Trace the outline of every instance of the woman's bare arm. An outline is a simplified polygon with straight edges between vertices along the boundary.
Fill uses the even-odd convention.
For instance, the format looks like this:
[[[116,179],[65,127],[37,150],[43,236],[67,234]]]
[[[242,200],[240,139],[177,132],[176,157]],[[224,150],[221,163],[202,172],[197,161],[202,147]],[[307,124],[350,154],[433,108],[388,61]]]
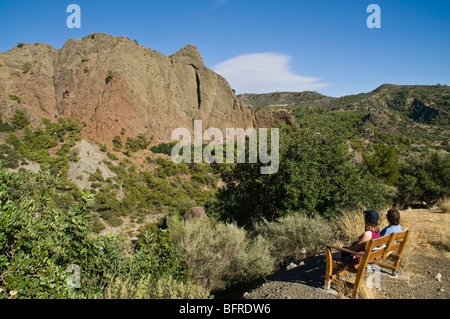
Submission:
[[[361,249],[364,244],[372,238],[372,233],[369,231],[367,231],[363,233],[357,242],[353,243],[348,249],[355,251],[357,251]]]

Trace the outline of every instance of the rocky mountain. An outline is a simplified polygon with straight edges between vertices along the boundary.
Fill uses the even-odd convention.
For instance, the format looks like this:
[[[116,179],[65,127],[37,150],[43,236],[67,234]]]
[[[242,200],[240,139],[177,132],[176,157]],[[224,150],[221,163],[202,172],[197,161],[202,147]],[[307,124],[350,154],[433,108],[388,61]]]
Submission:
[[[28,44],[21,43],[7,52],[0,54],[0,114],[5,118],[10,118],[16,109],[23,110],[29,118],[32,126],[40,125],[43,117],[54,120],[64,117],[71,117],[77,121],[87,123],[82,133],[84,138],[111,145],[114,136],[122,135],[124,139],[142,134],[153,137],[153,143],[170,142],[173,129],[180,127],[189,128],[193,133],[193,120],[203,120],[203,130],[208,127],[227,128],[267,127],[279,120],[289,121],[289,113],[279,112],[256,111],[246,106],[235,96],[226,79],[206,67],[196,47],[188,44],[170,57],[140,45],[136,42],[124,37],[116,37],[106,34],[93,34],[80,39],[69,39],[60,50],[49,45],[40,43]]]

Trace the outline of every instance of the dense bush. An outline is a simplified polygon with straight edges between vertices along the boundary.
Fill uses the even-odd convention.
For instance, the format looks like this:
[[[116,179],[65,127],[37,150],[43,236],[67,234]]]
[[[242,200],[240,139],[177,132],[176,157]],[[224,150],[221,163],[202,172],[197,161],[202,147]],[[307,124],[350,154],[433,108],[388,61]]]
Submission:
[[[113,150],[115,151],[119,151],[122,147],[122,141],[120,136],[114,136],[112,143],[113,141],[113,147],[114,145]]]
[[[412,204],[415,202],[425,202],[428,206],[432,206],[440,199],[450,195],[450,153],[443,150],[439,151],[430,150],[423,154],[410,155],[406,160],[401,162],[400,169],[400,176],[398,182],[398,203],[403,205]]]
[[[190,277],[196,282],[209,291],[219,291],[233,285],[247,283],[274,272],[274,259],[270,254],[269,245],[261,236],[251,239],[243,228],[239,228],[236,224],[215,223],[207,220],[194,219],[186,222],[180,222],[174,221],[169,227],[173,244],[180,252],[187,265]]]

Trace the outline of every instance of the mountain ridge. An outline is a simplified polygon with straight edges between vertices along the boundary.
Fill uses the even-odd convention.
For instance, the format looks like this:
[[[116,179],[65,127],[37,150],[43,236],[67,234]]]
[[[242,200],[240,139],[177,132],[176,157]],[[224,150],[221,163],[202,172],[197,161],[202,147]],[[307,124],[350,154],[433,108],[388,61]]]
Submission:
[[[72,117],[78,122],[86,122],[82,137],[112,146],[113,136],[120,136],[124,139],[144,134],[152,139],[153,144],[171,141],[171,133],[175,128],[182,127],[192,129],[194,120],[203,120],[203,128],[216,127],[223,130],[228,127],[269,127],[281,119],[285,119],[289,115],[270,112],[257,112],[245,106],[235,95],[226,79],[206,67],[197,48],[191,44],[185,46],[175,53],[168,56],[140,45],[136,42],[125,37],[116,37],[102,33],[95,33],[79,39],[68,39],[60,50],[46,44],[21,44],[4,53],[0,53],[0,112],[4,118],[11,118],[16,108],[24,111],[30,119],[32,127],[40,125],[43,118],[54,120],[64,117]]]

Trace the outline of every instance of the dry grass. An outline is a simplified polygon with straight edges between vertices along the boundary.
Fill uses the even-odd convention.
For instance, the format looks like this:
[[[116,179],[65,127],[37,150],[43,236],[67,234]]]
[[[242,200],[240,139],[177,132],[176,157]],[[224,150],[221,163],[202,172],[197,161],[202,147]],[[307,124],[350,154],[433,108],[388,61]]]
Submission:
[[[334,225],[335,234],[337,235],[336,240],[339,244],[347,245],[352,242],[358,239],[360,235],[364,232],[364,215],[363,213],[364,209],[354,211],[343,211],[336,219]],[[385,217],[387,210],[379,212],[380,218],[380,230],[389,225]]]
[[[450,213],[450,197],[445,197],[439,202],[439,206],[443,212],[443,213],[447,214]]]
[[[450,259],[450,241],[449,237],[450,233],[449,215],[441,213],[439,210],[415,209],[417,210],[409,210],[401,211],[401,223],[404,229],[409,229],[411,233],[403,255],[399,270],[402,276],[408,278],[414,275],[413,259],[414,255],[420,252],[421,254],[443,255]]]
[[[155,280],[150,276],[141,278],[138,282],[132,282],[128,276],[120,276],[115,278],[111,285],[109,285],[104,294],[103,298],[108,299],[211,299],[212,297],[206,290],[190,281],[179,281],[171,277],[162,277]]]

